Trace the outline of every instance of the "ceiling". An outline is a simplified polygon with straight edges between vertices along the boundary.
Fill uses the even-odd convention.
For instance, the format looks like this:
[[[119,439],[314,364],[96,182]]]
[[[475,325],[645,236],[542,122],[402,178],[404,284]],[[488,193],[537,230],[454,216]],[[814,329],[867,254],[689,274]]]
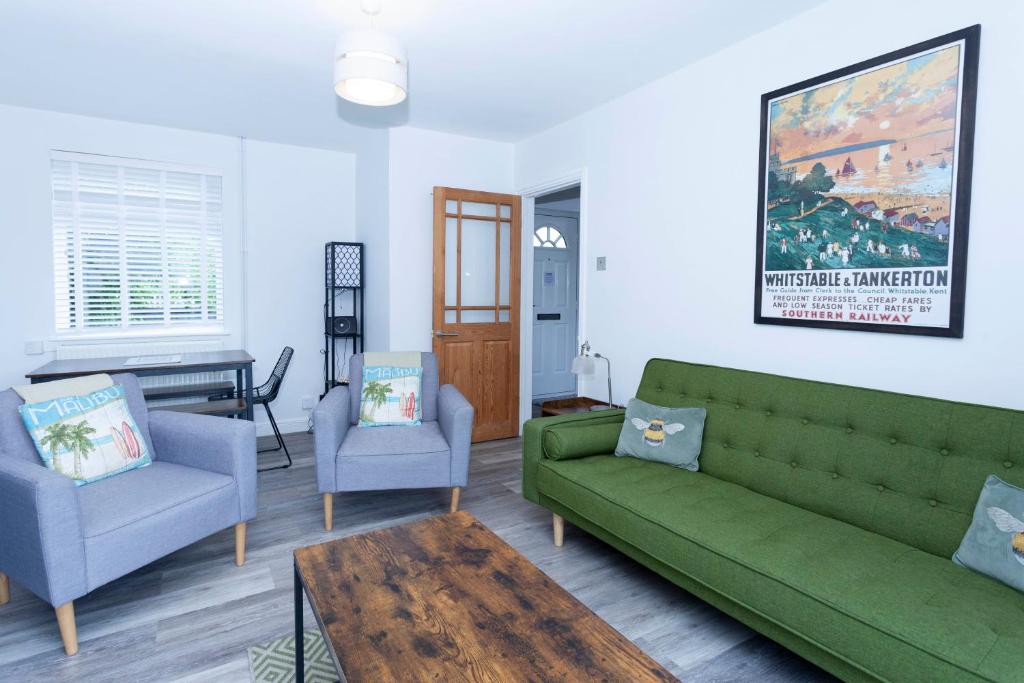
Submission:
[[[410,98],[403,104],[384,109],[361,107],[339,100],[332,91],[332,51],[338,31],[368,24],[354,0],[7,0],[0,7],[0,103],[10,104],[323,147],[345,147],[357,126],[382,128],[401,124],[507,141],[517,140],[552,126],[820,3],[816,0],[778,0],[772,3],[706,0],[385,0],[377,27],[395,33],[407,46],[410,62]]]

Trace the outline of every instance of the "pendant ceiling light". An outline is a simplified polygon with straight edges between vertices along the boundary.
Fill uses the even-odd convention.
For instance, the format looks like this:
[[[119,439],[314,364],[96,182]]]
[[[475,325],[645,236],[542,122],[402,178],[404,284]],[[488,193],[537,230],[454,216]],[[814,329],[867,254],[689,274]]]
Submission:
[[[335,48],[334,77],[334,88],[337,95],[345,99],[359,104],[373,106],[387,106],[401,103],[407,96],[408,65],[405,50],[395,37],[375,30],[372,19],[380,12],[380,0],[362,0],[362,11],[370,17],[370,29],[343,32],[339,37]]]

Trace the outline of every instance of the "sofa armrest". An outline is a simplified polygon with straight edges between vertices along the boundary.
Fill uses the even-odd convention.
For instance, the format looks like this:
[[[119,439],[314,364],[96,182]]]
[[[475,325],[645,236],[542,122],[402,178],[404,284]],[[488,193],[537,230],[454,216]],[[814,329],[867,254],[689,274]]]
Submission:
[[[88,591],[83,533],[80,507],[75,483],[72,479],[33,462],[2,456],[0,463],[0,570],[55,607],[85,595]]]
[[[252,519],[256,514],[256,440],[254,423],[239,419],[233,420],[219,417],[155,410],[149,413],[149,423],[155,451],[153,459],[232,476],[238,486],[240,506],[240,522]]]
[[[554,460],[566,460],[614,453],[622,430],[622,421],[617,420],[612,422],[603,422],[586,421],[581,424],[571,422],[547,426],[542,433],[543,457]]]
[[[438,418],[442,432],[451,449],[451,486],[466,486],[468,482],[469,460],[474,414],[474,408],[454,385],[447,384],[440,387],[438,397]]]
[[[322,493],[333,493],[337,491],[336,472],[336,456],[349,428],[351,411],[349,387],[343,385],[334,388],[319,402],[313,412],[314,450],[318,490]]]
[[[523,431],[523,457],[522,490],[524,498],[536,503],[540,502],[536,483],[537,469],[541,460],[545,457],[543,440],[545,429],[558,425],[571,425],[581,428],[588,425],[620,424],[624,421],[625,411],[620,409],[614,409],[532,419],[525,423]]]

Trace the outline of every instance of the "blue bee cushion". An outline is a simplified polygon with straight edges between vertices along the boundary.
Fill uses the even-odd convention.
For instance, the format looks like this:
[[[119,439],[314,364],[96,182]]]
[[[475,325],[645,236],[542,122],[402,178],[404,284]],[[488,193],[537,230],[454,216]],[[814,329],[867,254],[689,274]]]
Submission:
[[[655,405],[633,398],[627,405],[625,418],[615,451],[616,456],[630,456],[663,463],[697,472],[706,412],[704,408],[669,408]]]
[[[995,579],[1020,591],[1024,591],[1024,489],[1009,484],[994,475],[990,475],[983,486],[970,526],[953,558],[954,562]]]
[[[88,484],[113,475],[150,464],[151,460],[144,438],[129,410],[125,399],[123,385],[117,384],[84,395],[63,397],[19,406],[20,415],[46,467],[75,480],[76,485]]]
[[[411,426],[420,425],[422,420],[422,367],[372,366],[364,366],[362,374],[362,393],[360,402],[359,427],[394,426]]]

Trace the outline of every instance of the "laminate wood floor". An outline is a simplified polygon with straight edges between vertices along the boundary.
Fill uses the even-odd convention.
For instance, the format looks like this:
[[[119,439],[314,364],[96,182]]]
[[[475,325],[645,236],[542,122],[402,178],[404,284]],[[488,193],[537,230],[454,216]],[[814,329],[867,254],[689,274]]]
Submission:
[[[296,463],[292,468],[259,474],[259,515],[249,524],[247,563],[240,569],[233,564],[233,534],[230,528],[99,589],[75,602],[81,649],[77,657],[64,657],[52,608],[12,581],[10,603],[0,607],[0,681],[250,681],[246,648],[292,632],[293,622],[291,551],[296,547],[446,512],[449,490],[396,491],[337,494],[334,531],[323,531],[321,496],[316,492],[311,435],[292,434],[285,437]],[[462,506],[666,668],[688,683],[707,681],[827,681],[832,677],[583,532],[567,525],[565,546],[557,549],[551,542],[550,513],[520,497],[520,441],[515,439],[473,446],[470,485],[462,492]],[[271,464],[277,454],[261,454],[261,465]],[[306,624],[315,623],[307,607]]]

